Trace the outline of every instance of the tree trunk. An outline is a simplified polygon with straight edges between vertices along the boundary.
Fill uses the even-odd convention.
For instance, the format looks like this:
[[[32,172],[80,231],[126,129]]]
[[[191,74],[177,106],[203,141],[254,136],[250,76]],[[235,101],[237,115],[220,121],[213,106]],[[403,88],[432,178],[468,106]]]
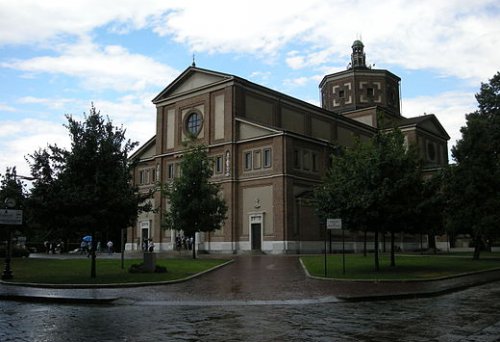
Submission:
[[[433,252],[433,254],[437,254],[437,246],[435,240],[435,235],[432,231],[428,236],[429,242],[429,248],[432,248]]]
[[[481,243],[481,235],[480,233],[476,233],[475,235],[475,239],[474,240],[475,244],[473,258],[475,260],[479,260],[480,255]]]
[[[90,277],[93,279],[97,278],[96,277],[96,250],[97,242],[95,229],[92,230],[91,253],[91,273]]]
[[[196,259],[196,233],[194,233],[193,236],[192,253],[193,251],[193,259]]]
[[[391,252],[390,261],[390,265],[391,267],[395,267],[396,266],[395,261],[395,235],[394,231],[391,231],[390,236],[391,234],[391,249],[390,254]]]
[[[375,229],[374,244],[374,253],[375,269],[378,273],[380,267],[379,266],[379,237],[378,239],[379,234],[378,227]]]
[[[363,256],[366,257],[367,255],[367,231],[365,228],[364,233],[364,241],[363,252]]]

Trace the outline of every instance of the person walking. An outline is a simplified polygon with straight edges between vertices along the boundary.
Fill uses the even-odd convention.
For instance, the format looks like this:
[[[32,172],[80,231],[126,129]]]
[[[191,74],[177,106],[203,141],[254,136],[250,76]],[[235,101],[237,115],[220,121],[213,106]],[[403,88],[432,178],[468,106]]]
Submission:
[[[111,255],[113,252],[113,243],[110,239],[107,243],[108,254]]]
[[[154,243],[152,239],[149,239],[148,247],[148,251],[151,252],[155,251],[154,250]]]

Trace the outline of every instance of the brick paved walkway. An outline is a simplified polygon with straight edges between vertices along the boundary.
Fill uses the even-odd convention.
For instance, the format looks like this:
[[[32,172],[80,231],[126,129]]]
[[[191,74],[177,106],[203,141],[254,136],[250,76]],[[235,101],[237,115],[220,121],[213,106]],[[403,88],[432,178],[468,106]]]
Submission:
[[[108,302],[117,299],[139,302],[199,303],[244,302],[322,302],[345,300],[369,300],[431,296],[500,279],[500,270],[433,281],[389,282],[320,280],[308,277],[302,268],[298,256],[236,256],[234,262],[219,269],[182,283],[163,285],[116,288],[103,288],[83,289],[79,288],[63,289],[29,287],[8,285],[4,284],[0,285],[0,298],[32,301],[103,302]]]

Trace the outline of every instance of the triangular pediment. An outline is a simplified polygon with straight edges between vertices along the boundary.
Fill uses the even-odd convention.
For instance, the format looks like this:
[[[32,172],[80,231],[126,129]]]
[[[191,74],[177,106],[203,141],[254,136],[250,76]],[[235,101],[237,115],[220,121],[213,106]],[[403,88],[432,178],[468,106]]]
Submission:
[[[430,133],[441,137],[446,140],[449,140],[450,138],[446,131],[440,123],[436,116],[433,114],[426,115],[412,118],[403,119],[399,125],[400,129],[401,128],[410,126],[417,127]]]
[[[430,119],[428,120],[422,121],[418,126],[428,131],[437,135],[443,135],[443,129],[439,123],[437,121],[437,120]],[[437,126],[436,122],[437,123],[439,124]]]
[[[270,135],[278,132],[278,130],[258,124],[253,123],[245,120],[238,120],[237,130],[238,132],[238,136],[239,140],[243,140],[255,138]]]
[[[131,155],[130,159],[135,160],[142,160],[151,158],[155,156],[156,152],[156,135],[149,140],[141,146]]]
[[[170,84],[157,96],[153,99],[153,103],[156,103],[171,97],[187,93],[226,81],[232,79],[232,75],[207,70],[194,67],[189,67]]]

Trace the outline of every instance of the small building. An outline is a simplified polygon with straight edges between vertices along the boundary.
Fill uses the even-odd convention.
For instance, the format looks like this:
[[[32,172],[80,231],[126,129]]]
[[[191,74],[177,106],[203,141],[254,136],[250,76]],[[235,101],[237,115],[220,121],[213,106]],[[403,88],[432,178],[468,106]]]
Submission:
[[[417,144],[425,164],[424,172],[431,173],[448,163],[447,133],[433,114],[405,119],[400,112],[400,78],[388,71],[367,67],[363,43],[357,39],[352,46],[351,62],[346,70],[325,76],[319,85],[321,96],[321,107],[317,106],[230,74],[190,66],[152,100],[157,110],[155,136],[139,148],[132,157],[140,160],[133,173],[134,182],[142,193],[156,188],[158,182],[166,183],[173,180],[179,173],[179,167],[188,137],[193,136],[208,147],[213,163],[213,182],[219,184],[228,207],[227,219],[221,230],[200,235],[198,249],[210,252],[233,253],[257,251],[268,253],[293,253],[318,252],[324,248],[324,230],[308,201],[314,187],[321,183],[329,164],[329,157],[335,145],[350,146],[358,139],[367,140],[380,130],[399,126],[408,142]],[[139,215],[136,226],[128,229],[127,250],[141,249],[143,240],[152,238],[158,250],[174,250],[177,232],[162,228],[162,215],[169,203],[156,191],[150,200],[156,211]],[[350,248],[357,249],[362,240],[355,233],[350,235]],[[406,238],[401,236],[402,245]]]

